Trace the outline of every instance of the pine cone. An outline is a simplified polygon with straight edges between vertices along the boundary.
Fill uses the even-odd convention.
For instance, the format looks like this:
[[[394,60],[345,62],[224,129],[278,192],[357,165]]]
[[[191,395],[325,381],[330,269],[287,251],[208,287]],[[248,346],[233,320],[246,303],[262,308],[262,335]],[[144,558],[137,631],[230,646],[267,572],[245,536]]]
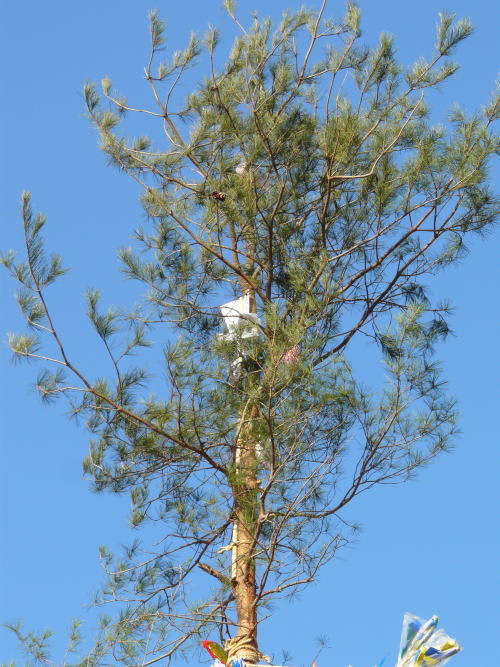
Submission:
[[[295,345],[287,351],[283,357],[283,362],[287,364],[295,363],[300,360],[300,351],[298,345]]]

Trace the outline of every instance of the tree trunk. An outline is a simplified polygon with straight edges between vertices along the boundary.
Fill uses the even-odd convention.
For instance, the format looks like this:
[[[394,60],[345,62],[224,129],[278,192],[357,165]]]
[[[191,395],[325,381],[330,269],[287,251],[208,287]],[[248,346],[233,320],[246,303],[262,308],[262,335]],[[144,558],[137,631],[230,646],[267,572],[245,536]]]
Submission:
[[[234,509],[233,554],[233,563],[232,582],[236,605],[238,629],[234,642],[234,657],[244,658],[249,663],[258,662],[256,593],[255,548],[254,540],[256,533],[258,510],[258,493],[256,443],[252,433],[252,421],[258,414],[258,409],[255,405],[250,411],[241,430],[237,445],[235,482],[233,486]]]
[[[230,642],[228,646],[230,657],[242,658],[248,663],[256,663],[259,659],[257,639],[256,576],[255,557],[255,541],[258,519],[258,480],[257,441],[254,433],[253,424],[259,413],[258,404],[249,404],[241,417],[240,427],[235,450],[235,477],[233,485],[234,519],[232,561],[232,585],[235,598],[238,626],[236,635]],[[251,312],[256,312],[255,300],[251,294],[250,305]],[[242,380],[248,385],[248,377]]]

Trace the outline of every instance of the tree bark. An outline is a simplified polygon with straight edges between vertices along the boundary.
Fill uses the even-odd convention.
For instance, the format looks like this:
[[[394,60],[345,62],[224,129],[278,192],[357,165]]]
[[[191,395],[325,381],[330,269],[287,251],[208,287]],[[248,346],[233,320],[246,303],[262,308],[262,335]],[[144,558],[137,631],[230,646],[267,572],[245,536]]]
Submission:
[[[238,630],[235,639],[235,657],[243,658],[249,663],[258,661],[257,626],[255,549],[254,544],[257,524],[258,496],[256,443],[252,433],[252,421],[258,414],[258,409],[255,405],[250,410],[247,423],[242,426],[236,450],[235,482],[233,488],[235,530],[233,532],[233,563],[232,582],[236,605]]]

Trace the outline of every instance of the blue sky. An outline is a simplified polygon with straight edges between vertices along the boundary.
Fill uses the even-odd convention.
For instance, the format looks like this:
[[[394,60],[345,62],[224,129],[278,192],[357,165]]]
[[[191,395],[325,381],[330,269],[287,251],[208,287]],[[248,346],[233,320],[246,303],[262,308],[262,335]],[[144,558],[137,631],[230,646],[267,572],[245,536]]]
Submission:
[[[330,648],[318,660],[319,667],[370,667],[384,656],[393,664],[404,610],[423,616],[439,615],[446,629],[464,645],[464,652],[451,663],[457,667],[492,663],[491,639],[497,634],[499,589],[498,574],[499,535],[497,498],[498,474],[498,233],[471,243],[471,255],[432,284],[436,297],[450,297],[456,308],[452,323],[455,334],[439,351],[452,393],[460,400],[462,434],[455,451],[421,472],[417,480],[404,486],[379,488],[350,508],[349,516],[364,525],[356,544],[342,551],[323,573],[318,583],[293,604],[276,605],[272,621],[262,630],[262,647],[267,653],[288,647],[295,665],[308,664],[315,651],[315,636],[328,635]],[[3,94],[0,117],[2,151],[0,201],[2,224],[1,248],[21,248],[19,196],[22,189],[32,190],[34,207],[48,214],[47,244],[62,254],[72,271],[51,293],[52,306],[71,351],[90,372],[98,371],[98,351],[84,317],[83,291],[90,286],[102,286],[105,301],[124,303],[131,287],[121,281],[115,250],[125,244],[142,215],[133,183],[105,166],[94,132],[85,117],[81,90],[84,82],[108,75],[130,99],[146,99],[142,70],[147,55],[147,3],[127,1],[45,2],[1,2],[1,77]],[[97,549],[103,543],[113,547],[129,541],[127,497],[92,495],[80,467],[87,445],[85,433],[68,419],[62,402],[46,409],[30,388],[37,373],[33,366],[12,366],[5,341],[0,346],[1,387],[0,548],[0,622],[24,618],[27,628],[53,628],[56,659],[61,659],[64,636],[72,617],[86,617],[85,607],[101,578]],[[396,34],[399,56],[405,64],[431,52],[436,15],[443,7],[472,18],[477,31],[455,55],[463,66],[453,82],[431,98],[439,119],[455,101],[471,110],[487,100],[497,75],[497,24],[492,0],[463,1],[363,2],[364,37],[372,44],[381,30]],[[192,0],[184,3],[156,0],[162,16],[168,19],[169,48],[181,48],[190,30],[203,32],[209,22],[219,26],[226,46],[233,28],[218,0]],[[1,332],[21,329],[21,321],[12,295],[16,287],[1,273]],[[277,17],[284,8],[297,9],[297,0],[241,0],[239,14],[243,18],[253,9]],[[0,662],[23,658],[7,630],[0,628]],[[341,4],[331,0],[332,12]],[[498,166],[491,174],[498,181]]]

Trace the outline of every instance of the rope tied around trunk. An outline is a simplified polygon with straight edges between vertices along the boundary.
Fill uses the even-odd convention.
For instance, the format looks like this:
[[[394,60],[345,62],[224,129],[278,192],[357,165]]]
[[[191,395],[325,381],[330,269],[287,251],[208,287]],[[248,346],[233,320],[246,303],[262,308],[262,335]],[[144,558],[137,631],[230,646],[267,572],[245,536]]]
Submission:
[[[228,639],[225,643],[225,649],[228,654],[228,664],[231,664],[231,659],[238,658],[243,659],[249,667],[258,663],[260,659],[270,662],[270,658],[257,650],[254,644],[254,640],[250,636],[240,635]]]

